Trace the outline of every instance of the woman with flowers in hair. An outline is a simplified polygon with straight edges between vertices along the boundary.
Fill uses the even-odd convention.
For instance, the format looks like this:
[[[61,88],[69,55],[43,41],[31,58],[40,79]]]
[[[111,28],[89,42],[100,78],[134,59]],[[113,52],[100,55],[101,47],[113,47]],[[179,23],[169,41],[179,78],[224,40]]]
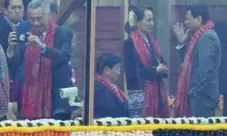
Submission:
[[[169,117],[169,111],[167,95],[167,91],[163,79],[168,77],[168,69],[164,62],[160,48],[157,41],[155,39],[151,34],[154,23],[153,18],[153,12],[152,8],[145,7],[141,8],[133,7],[129,14],[129,20],[126,26],[127,31],[129,35],[128,39],[124,42],[124,68],[126,75],[126,80],[128,92],[128,98],[130,117]]]

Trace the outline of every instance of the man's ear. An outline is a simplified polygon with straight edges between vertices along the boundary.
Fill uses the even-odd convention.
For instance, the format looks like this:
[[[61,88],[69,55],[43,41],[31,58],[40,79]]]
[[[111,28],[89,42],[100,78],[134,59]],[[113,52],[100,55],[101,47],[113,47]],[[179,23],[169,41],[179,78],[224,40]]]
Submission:
[[[110,72],[110,68],[106,67],[105,67],[103,71],[104,74],[108,74]]]
[[[199,24],[200,22],[202,25],[202,21],[203,21],[201,16],[199,16],[196,18]]]

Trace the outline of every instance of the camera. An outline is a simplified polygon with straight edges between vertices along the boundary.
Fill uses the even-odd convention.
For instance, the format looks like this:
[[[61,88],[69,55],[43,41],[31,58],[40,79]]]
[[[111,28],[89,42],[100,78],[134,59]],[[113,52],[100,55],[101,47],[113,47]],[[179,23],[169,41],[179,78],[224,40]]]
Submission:
[[[83,103],[81,102],[75,102],[75,100],[79,97],[78,94],[78,88],[76,87],[71,87],[67,88],[61,88],[60,91],[60,97],[63,99],[68,99],[68,102],[70,106],[82,107],[83,105]]]
[[[28,43],[28,39],[30,35],[26,33],[27,34],[20,33],[15,34],[17,35],[17,41],[16,42],[20,44],[24,44]]]

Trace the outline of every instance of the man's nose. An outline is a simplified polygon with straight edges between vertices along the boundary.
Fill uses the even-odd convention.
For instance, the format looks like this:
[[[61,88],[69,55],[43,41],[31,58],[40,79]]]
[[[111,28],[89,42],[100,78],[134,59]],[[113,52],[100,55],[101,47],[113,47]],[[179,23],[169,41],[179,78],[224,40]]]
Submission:
[[[33,24],[33,25],[38,26],[39,24],[39,22],[38,21],[34,21]]]
[[[154,26],[154,21],[152,21],[150,25],[153,26]]]
[[[121,70],[117,70],[116,72],[117,74],[121,74]]]
[[[16,13],[20,13],[20,9],[18,8],[16,8]]]

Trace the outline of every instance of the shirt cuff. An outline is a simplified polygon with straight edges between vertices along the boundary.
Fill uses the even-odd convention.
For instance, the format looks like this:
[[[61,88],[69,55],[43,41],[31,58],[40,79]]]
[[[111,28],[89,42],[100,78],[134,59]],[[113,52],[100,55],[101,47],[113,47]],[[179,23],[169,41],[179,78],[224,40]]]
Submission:
[[[176,48],[178,50],[182,49],[186,44],[179,44],[181,45],[177,45]]]
[[[46,44],[44,44],[43,47],[40,48],[40,53],[45,53],[46,51]]]

